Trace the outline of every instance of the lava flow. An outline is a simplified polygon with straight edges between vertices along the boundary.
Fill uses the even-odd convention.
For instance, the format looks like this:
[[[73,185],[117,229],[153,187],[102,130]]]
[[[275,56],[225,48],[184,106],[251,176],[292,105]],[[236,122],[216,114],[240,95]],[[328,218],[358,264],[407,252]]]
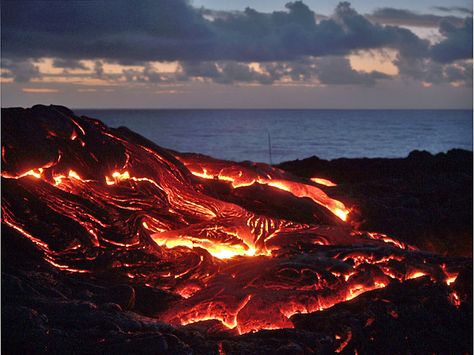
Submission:
[[[439,256],[421,251],[386,235],[353,230],[349,222],[351,209],[328,195],[335,183],[323,178],[302,179],[262,163],[239,163],[218,160],[197,154],[181,154],[161,148],[125,128],[113,129],[94,119],[76,116],[65,108],[36,106],[29,110],[13,109],[4,114],[2,132],[2,226],[30,242],[46,262],[64,272],[100,275],[111,274],[132,284],[161,289],[174,295],[174,301],[154,316],[175,326],[213,319],[240,334],[259,330],[294,327],[292,315],[320,311],[357,297],[365,292],[415,278],[425,277],[436,283],[451,285],[459,273],[456,264]],[[352,334],[341,340],[340,351],[348,344]],[[459,306],[459,295],[452,293],[452,302]]]

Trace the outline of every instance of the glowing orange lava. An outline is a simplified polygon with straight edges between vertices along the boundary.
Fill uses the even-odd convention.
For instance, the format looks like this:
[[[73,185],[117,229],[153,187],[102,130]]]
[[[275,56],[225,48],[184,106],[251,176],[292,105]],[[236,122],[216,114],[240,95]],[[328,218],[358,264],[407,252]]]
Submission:
[[[327,179],[316,177],[314,177],[310,179],[310,180],[320,185],[323,185],[329,187],[334,187],[338,185]]]
[[[233,188],[246,187],[255,184],[267,185],[290,193],[297,197],[304,198],[309,198],[318,204],[327,208],[339,218],[346,222],[350,211],[343,203],[327,196],[328,195],[315,186],[301,182],[289,180],[287,174],[275,168],[269,167],[260,167],[262,170],[261,174],[245,167],[227,166],[220,163],[214,165],[212,161],[203,163],[187,159],[184,157],[178,157],[188,168],[193,175],[206,179],[215,179],[230,182]],[[318,179],[319,183],[328,186],[336,186],[331,181],[323,179]]]

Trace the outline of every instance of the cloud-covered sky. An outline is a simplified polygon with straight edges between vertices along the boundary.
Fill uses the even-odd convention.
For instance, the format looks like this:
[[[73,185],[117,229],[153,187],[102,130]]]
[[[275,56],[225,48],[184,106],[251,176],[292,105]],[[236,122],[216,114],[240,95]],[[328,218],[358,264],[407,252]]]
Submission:
[[[30,105],[37,102],[62,104],[74,107],[272,107],[309,108],[472,108],[472,5],[461,0],[441,4],[422,1],[413,6],[407,1],[396,3],[406,7],[394,8],[388,2],[364,3],[360,9],[346,2],[282,2],[256,1],[253,8],[245,1],[212,1],[156,0],[133,2],[126,0],[104,1],[31,1],[3,0],[1,4],[2,39],[2,106]]]

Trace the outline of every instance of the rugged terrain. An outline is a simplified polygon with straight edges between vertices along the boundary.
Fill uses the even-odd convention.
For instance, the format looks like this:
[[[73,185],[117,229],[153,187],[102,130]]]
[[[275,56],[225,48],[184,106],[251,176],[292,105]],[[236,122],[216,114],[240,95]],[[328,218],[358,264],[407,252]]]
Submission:
[[[468,353],[472,351],[472,152],[456,151],[436,156],[416,151],[404,159],[341,159],[327,162],[314,157],[273,167],[264,164],[227,162],[195,154],[182,154],[162,148],[125,128],[111,129],[95,119],[79,117],[65,107],[37,105],[29,109],[2,109],[2,351],[7,354],[26,353],[55,353],[286,354],[337,353],[382,354]],[[311,180],[314,176],[334,181],[337,186]]]

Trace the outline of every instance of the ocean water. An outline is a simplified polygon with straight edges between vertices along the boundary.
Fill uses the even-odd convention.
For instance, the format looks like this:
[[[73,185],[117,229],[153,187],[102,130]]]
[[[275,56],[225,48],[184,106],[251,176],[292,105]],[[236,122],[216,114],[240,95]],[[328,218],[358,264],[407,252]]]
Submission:
[[[97,118],[112,127],[125,126],[142,135],[161,146],[183,152],[198,152],[218,158],[238,161],[249,160],[270,163],[270,149],[272,163],[305,158],[315,155],[321,158],[330,159],[345,157],[405,157],[412,150],[426,150],[432,153],[444,152],[453,148],[460,148],[472,150],[472,110],[178,110],[163,109],[157,110],[110,110],[76,109],[76,114]]]

